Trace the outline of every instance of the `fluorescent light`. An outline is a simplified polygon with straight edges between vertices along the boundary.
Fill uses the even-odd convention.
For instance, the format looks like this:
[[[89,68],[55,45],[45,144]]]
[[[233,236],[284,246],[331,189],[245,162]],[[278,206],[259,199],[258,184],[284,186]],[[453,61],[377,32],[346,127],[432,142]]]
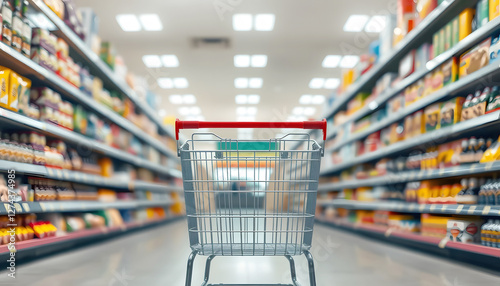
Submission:
[[[196,98],[195,96],[191,94],[188,94],[183,96],[183,103],[186,104],[195,104],[196,102]]]
[[[130,14],[120,14],[116,16],[116,19],[122,30],[128,32],[134,32],[139,31],[141,30],[141,26],[138,19],[136,15]]]
[[[366,33],[367,32],[374,33],[378,33],[382,32],[386,25],[386,19],[388,19],[384,16],[377,15],[375,16],[374,16],[369,20],[364,29]]]
[[[139,15],[139,19],[142,26],[144,30],[149,31],[159,31],[163,30],[163,26],[161,21],[158,15],[156,14],[141,14],[143,15]]]
[[[255,107],[237,107],[236,109],[236,113],[239,115],[245,116],[250,115],[256,115],[257,111],[257,108]]]
[[[299,103],[302,104],[307,105],[312,103],[313,96],[311,95],[302,95],[299,100]]]
[[[164,66],[167,67],[178,67],[179,65],[179,61],[176,55],[163,55],[162,57],[161,55],[161,60]]]
[[[177,105],[182,104],[183,102],[183,97],[180,95],[170,95],[169,98],[170,103]]]
[[[324,88],[327,89],[336,89],[340,84],[340,80],[336,78],[330,78],[325,80]]]
[[[190,107],[189,110],[190,114],[193,115],[199,115],[201,113],[201,109],[199,107],[195,106],[196,107]]]
[[[248,95],[248,104],[258,104],[260,101],[260,96],[258,95]]]
[[[248,55],[235,55],[234,58],[234,66],[237,67],[249,67],[250,65],[250,56]]]
[[[234,84],[236,88],[241,89],[248,88],[249,81],[248,78],[237,78],[234,80]]]
[[[234,15],[233,16],[233,29],[236,31],[250,31],[252,28],[253,22],[252,15],[250,14],[236,14]]]
[[[347,55],[343,57],[340,63],[340,67],[343,68],[353,68],[359,61],[359,57],[357,56],[351,55]]]
[[[260,31],[271,31],[274,29],[275,21],[275,15],[273,14],[257,14],[255,17],[255,30]]]
[[[316,108],[312,107],[306,107],[303,112],[303,114],[307,116],[311,116],[315,114],[316,110]]]
[[[312,104],[319,105],[324,103],[325,101],[325,96],[321,95],[315,95],[312,99]]]
[[[186,78],[174,78],[173,81],[175,88],[179,89],[183,89],[188,87],[189,86],[188,82]]]
[[[170,89],[174,88],[174,84],[171,78],[159,78],[158,77],[157,82],[160,87],[161,88],[166,89]]]
[[[314,78],[310,81],[309,86],[309,88],[314,89],[321,89],[323,87],[325,80],[324,78]]]
[[[157,55],[146,55],[142,57],[143,63],[149,68],[160,68],[162,65],[162,63],[159,56]]]
[[[358,32],[362,31],[366,24],[369,18],[369,16],[365,15],[351,15],[347,20],[343,28],[344,32]]]
[[[258,104],[260,101],[260,96],[258,95],[237,95],[235,98],[236,105],[237,104]]]
[[[263,83],[263,79],[261,78],[250,78],[249,81],[249,87],[252,88],[256,89],[261,88],[262,88]]]
[[[294,109],[293,107],[292,114],[297,115],[302,115],[304,112],[304,108],[302,107],[295,107]]]
[[[329,55],[325,57],[322,63],[322,66],[325,68],[334,68],[338,67],[339,64],[341,59],[341,56],[337,55]]]
[[[180,115],[186,116],[191,114],[191,111],[189,107],[182,107],[178,109]]]
[[[236,104],[246,104],[248,103],[248,99],[246,95],[237,95],[236,94],[235,99]]]
[[[267,63],[267,55],[253,55],[251,58],[251,66],[257,68],[261,68],[266,67]]]

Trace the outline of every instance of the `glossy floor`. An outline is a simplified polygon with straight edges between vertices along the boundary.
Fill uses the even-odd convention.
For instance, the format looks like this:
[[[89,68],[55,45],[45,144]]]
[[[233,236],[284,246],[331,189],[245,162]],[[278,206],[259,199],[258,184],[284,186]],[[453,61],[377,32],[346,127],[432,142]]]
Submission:
[[[162,227],[153,229],[59,255],[20,266],[17,270],[17,279],[8,278],[6,272],[0,272],[0,285],[60,286],[77,285],[102,286],[183,286],[184,282],[187,257],[190,252],[185,221],[178,221]],[[315,229],[313,252],[316,261],[317,281],[319,286],[340,285],[399,286],[403,285],[426,286],[442,285],[447,286],[484,285],[500,286],[500,277],[468,266],[401,248],[395,247],[348,233],[317,225]],[[224,258],[215,258],[213,265],[211,281],[221,283],[289,283],[289,268],[286,260],[281,257]],[[203,276],[204,264],[204,257],[199,257],[195,266],[193,285],[200,285]],[[298,274],[303,285],[307,286],[307,263],[301,256],[297,261]]]

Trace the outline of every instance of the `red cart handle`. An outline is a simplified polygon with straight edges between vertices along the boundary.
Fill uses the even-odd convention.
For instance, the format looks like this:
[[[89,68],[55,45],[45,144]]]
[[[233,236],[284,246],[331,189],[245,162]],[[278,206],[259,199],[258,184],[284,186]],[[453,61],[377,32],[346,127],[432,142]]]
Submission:
[[[221,122],[199,121],[182,121],[176,118],[175,128],[176,140],[179,140],[179,130],[184,129],[214,128],[278,128],[301,129],[319,129],[323,130],[323,141],[327,140],[326,139],[327,122],[325,118],[321,121],[314,121],[292,122]]]

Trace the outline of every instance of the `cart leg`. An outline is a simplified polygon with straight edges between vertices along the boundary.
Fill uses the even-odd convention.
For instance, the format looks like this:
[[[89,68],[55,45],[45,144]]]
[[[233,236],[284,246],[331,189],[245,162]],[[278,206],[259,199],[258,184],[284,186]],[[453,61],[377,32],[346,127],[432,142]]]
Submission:
[[[286,255],[285,257],[289,260],[291,273],[291,278],[294,285],[295,286],[300,286],[300,285],[297,280],[296,273],[295,265],[294,260],[292,256]]]
[[[194,262],[195,258],[198,253],[196,250],[193,250],[188,259],[186,277],[186,286],[191,286],[192,277],[193,267]]]
[[[312,254],[308,251],[305,250],[304,253],[308,262],[309,268],[310,286],[316,286],[316,280],[315,275],[314,262]]]
[[[212,255],[207,258],[206,263],[205,272],[204,281],[201,286],[206,286],[208,283],[210,272],[211,261],[215,258],[215,255]]]

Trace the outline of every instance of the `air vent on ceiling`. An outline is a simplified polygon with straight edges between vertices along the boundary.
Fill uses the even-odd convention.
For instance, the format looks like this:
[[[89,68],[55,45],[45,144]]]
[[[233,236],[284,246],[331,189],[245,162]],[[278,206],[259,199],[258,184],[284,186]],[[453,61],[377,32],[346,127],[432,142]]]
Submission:
[[[228,49],[230,46],[230,39],[228,38],[211,37],[207,38],[195,38],[192,40],[193,46],[194,48],[199,49]]]

